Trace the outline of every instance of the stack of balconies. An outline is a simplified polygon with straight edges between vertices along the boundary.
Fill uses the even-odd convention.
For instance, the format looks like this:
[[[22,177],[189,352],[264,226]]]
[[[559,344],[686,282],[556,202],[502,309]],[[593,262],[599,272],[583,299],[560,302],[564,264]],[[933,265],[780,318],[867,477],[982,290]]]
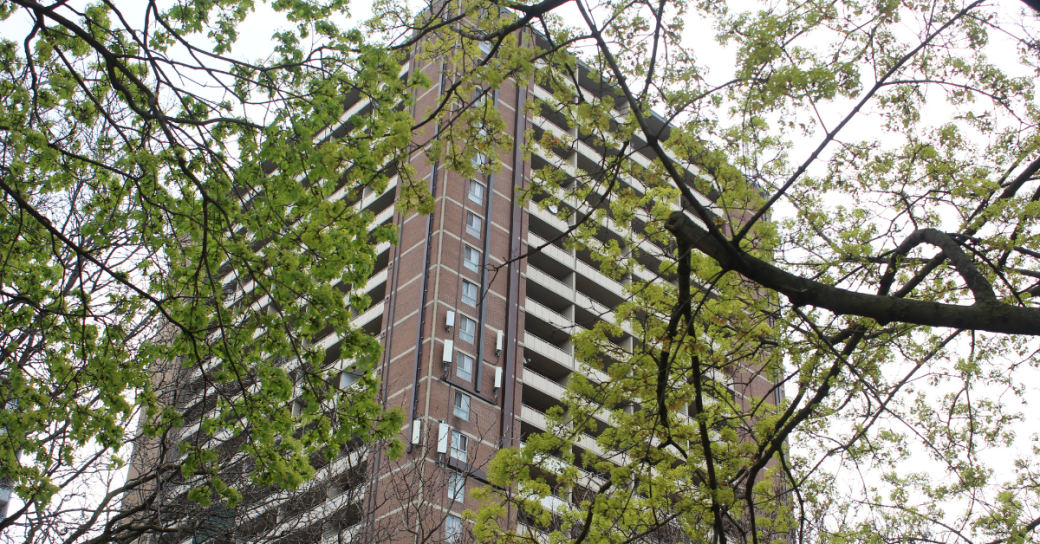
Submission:
[[[273,486],[257,488],[247,483],[241,486],[245,496],[242,506],[233,512],[220,511],[222,507],[201,508],[186,498],[191,486],[187,482],[174,480],[163,492],[170,512],[184,510],[184,517],[198,522],[190,534],[172,533],[162,537],[159,541],[182,544],[220,540],[233,532],[237,538],[248,539],[264,535],[268,538],[291,534],[296,538],[310,534],[316,540],[332,542],[349,541],[361,518],[361,505],[365,497],[362,484],[367,477],[367,452],[347,447],[338,459],[326,463],[318,453],[312,461],[320,468],[314,479],[297,491],[281,491]],[[242,466],[241,474],[247,474],[247,456],[238,450],[247,433],[232,437],[227,431],[208,436],[199,435],[201,418],[211,415],[221,391],[219,386],[207,383],[204,373],[214,369],[213,364],[206,364],[181,378],[185,385],[178,390],[176,404],[185,416],[186,424],[171,436],[177,442],[216,444],[223,467]],[[354,316],[350,325],[378,338],[382,332],[391,243],[385,242],[377,245],[374,272],[361,290],[372,300],[370,306]],[[372,215],[369,233],[393,220],[397,181],[395,176],[380,194],[365,188],[354,207]],[[352,386],[357,377],[352,361],[340,357],[341,338],[331,332],[315,340],[315,346],[324,349],[326,354],[326,370],[338,375],[333,384],[344,389]],[[249,300],[256,286],[255,282],[239,279],[232,271],[221,280],[233,303],[237,300]],[[255,311],[272,311],[269,297],[262,295],[249,303]],[[298,361],[287,360],[282,363],[290,373]],[[355,111],[367,106],[362,102],[350,110]],[[344,198],[343,193],[336,193],[331,199]],[[344,293],[354,286],[340,285]],[[176,457],[183,460],[184,454],[174,453]]]
[[[602,242],[627,240],[638,246],[637,263],[630,275],[616,279],[604,274],[589,250],[568,249],[563,241],[583,213],[590,213],[585,204],[558,193],[559,204],[545,207],[533,201],[527,207],[529,226],[525,241],[527,258],[523,371],[520,377],[522,386],[521,436],[542,432],[548,428],[545,413],[554,406],[560,406],[568,381],[575,372],[581,372],[594,382],[606,380],[606,375],[576,361],[572,344],[573,335],[594,326],[597,321],[615,322],[613,309],[631,296],[627,289],[632,282],[671,281],[657,274],[661,263],[670,258],[667,250],[631,233],[639,233],[649,217],[638,217],[631,225],[619,225],[607,215],[597,236]],[[590,171],[603,160],[601,151],[583,142],[560,115],[554,115],[545,108],[542,115],[532,119],[536,135],[549,131],[560,141],[568,142],[570,154],[558,150],[536,150],[532,157],[532,169],[547,167],[560,169],[573,180]],[[612,454],[602,451],[594,438],[611,423],[606,409],[594,415],[596,428],[581,434],[574,442],[575,454],[586,450],[608,460]],[[622,352],[633,352],[641,343],[627,326],[622,325],[623,335],[611,339]],[[625,177],[620,183],[640,194],[647,189],[637,180]],[[731,387],[730,378],[718,371],[708,378]],[[551,102],[551,93],[537,85],[533,95]],[[634,151],[631,160],[649,167],[650,158]],[[710,208],[714,204],[697,192],[702,205]],[[676,417],[689,418],[688,407]],[[572,181],[563,184],[564,188],[574,187]],[[556,213],[566,206],[568,213]],[[570,224],[559,217],[570,217]],[[623,255],[633,254],[623,248]],[[680,209],[677,201],[672,208]],[[590,482],[597,477],[589,475]]]

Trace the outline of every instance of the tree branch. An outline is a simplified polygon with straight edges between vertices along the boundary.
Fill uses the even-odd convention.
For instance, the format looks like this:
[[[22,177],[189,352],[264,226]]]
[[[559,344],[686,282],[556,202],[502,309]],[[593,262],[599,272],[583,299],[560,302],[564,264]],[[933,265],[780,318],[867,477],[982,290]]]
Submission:
[[[920,244],[927,243],[942,249],[946,259],[950,261],[964,280],[973,294],[977,303],[997,303],[997,298],[989,281],[984,277],[952,238],[939,230],[929,228],[916,230],[906,238],[895,251],[891,261],[881,280],[882,291],[886,293],[894,278],[898,265],[899,257],[903,256]]]
[[[706,231],[681,212],[673,212],[664,226],[677,237],[713,258],[725,269],[735,271],[764,287],[785,295],[796,306],[808,305],[825,309],[838,314],[855,315],[871,318],[883,325],[895,321],[912,324],[1035,336],[1040,336],[1040,309],[1014,306],[983,298],[970,306],[896,298],[890,296],[865,294],[836,287],[790,273],[738,249],[734,257],[733,246],[726,248]]]

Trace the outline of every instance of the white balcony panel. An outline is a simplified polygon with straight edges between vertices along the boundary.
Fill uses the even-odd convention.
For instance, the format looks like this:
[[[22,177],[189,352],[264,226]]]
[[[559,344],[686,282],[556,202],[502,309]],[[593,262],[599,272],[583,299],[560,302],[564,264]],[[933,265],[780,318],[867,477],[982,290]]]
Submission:
[[[556,137],[561,141],[566,142],[575,142],[575,150],[588,158],[595,163],[601,163],[603,158],[597,151],[580,141],[575,141],[574,137],[555,125],[555,124],[541,116],[533,116],[531,119],[533,124],[539,128],[552,133]],[[546,150],[546,155],[538,154],[550,162],[554,166],[563,170],[572,176],[576,176],[576,169],[565,162],[561,164],[551,160],[548,155],[556,156],[550,150]],[[646,186],[640,181],[628,175],[623,175],[622,178],[625,182],[641,194],[645,194],[646,190]]]
[[[544,508],[552,512],[559,514],[568,513],[571,509],[570,504],[565,500],[553,495],[540,498],[540,502]]]
[[[526,298],[524,307],[527,314],[535,317],[569,334],[576,332],[576,325],[568,318],[550,309],[528,297]]]
[[[546,288],[565,299],[572,301],[575,305],[588,311],[606,322],[615,323],[614,315],[611,309],[581,292],[577,292],[570,287],[535,267],[529,266],[526,271],[528,280]],[[631,326],[624,322],[621,326],[627,334],[632,334]]]
[[[326,480],[341,474],[353,466],[357,466],[367,458],[366,450],[358,450],[337,459],[327,466],[317,471],[312,479],[296,491],[303,491],[319,485],[323,485]],[[265,512],[288,502],[290,492],[284,491],[276,491],[262,500],[260,504],[250,510],[245,504],[239,508],[246,508],[245,513],[254,519]],[[175,497],[187,492],[191,486],[186,483],[171,487],[165,494],[169,497]],[[245,458],[248,454],[244,452],[238,452],[226,464],[231,465],[240,460]],[[366,494],[356,489],[350,493],[346,493],[340,496],[345,497],[352,494],[362,500]]]
[[[370,323],[378,317],[382,316],[385,304],[385,300],[374,304],[363,313],[356,317],[351,322],[351,326],[354,328],[360,328]]]
[[[574,270],[589,279],[599,284],[615,293],[619,297],[624,298],[625,296],[623,289],[620,283],[606,276],[599,271],[580,260],[573,258],[569,253],[558,248],[557,246],[551,244],[543,247],[542,252],[565,266]],[[547,243],[544,239],[534,233],[528,232],[528,241],[529,247],[540,247]]]
[[[644,252],[653,255],[659,260],[663,257],[661,249],[646,240],[631,236],[631,228],[620,226],[609,217],[605,217],[601,222],[603,226],[616,235],[623,238],[627,237],[635,239],[635,246]],[[561,232],[565,232],[569,226],[550,212],[542,209],[532,201],[527,207],[529,214],[549,224]],[[564,197],[563,201],[575,209],[579,209],[584,204],[571,197]],[[637,273],[641,266],[636,265]]]
[[[534,464],[542,469],[552,473],[558,474],[566,467],[566,463],[559,458],[538,454],[534,460]],[[579,475],[576,481],[580,486],[588,487],[592,484],[601,487],[607,482],[604,479],[578,467],[574,467]],[[526,443],[522,441],[519,446],[521,450],[525,447]]]
[[[390,242],[383,242],[376,245],[374,249],[375,255],[380,255],[388,250],[391,246]]]
[[[529,386],[556,399],[562,399],[563,395],[566,390],[565,387],[525,367],[523,370],[522,379],[525,387]]]
[[[547,422],[545,414],[527,405],[522,405],[521,414],[521,420],[544,431],[547,427]],[[600,457],[605,459],[609,459],[596,442],[594,438],[584,433],[580,433],[578,440],[571,441],[573,444],[586,450],[591,451]],[[614,455],[610,458],[616,457],[624,460],[625,456]]]
[[[651,282],[661,280],[660,276],[657,273],[649,271],[642,267],[636,267],[634,270],[634,275],[640,280],[646,282]]]
[[[371,204],[397,187],[399,179],[397,176],[393,176],[388,182],[384,190],[380,193],[376,193],[373,191],[359,201],[360,209],[367,209]],[[388,208],[393,210],[393,205]]]
[[[548,210],[544,210],[536,203],[532,201],[527,205],[527,209],[530,215],[534,216],[558,230],[565,233],[570,227],[569,225],[554,214]]]
[[[607,382],[610,378],[606,373],[600,370],[594,369],[581,365],[581,373],[594,383],[599,384]]]
[[[366,284],[365,288],[365,292],[369,291],[387,280],[388,274],[388,268],[384,268],[383,270],[376,274],[370,277]]]
[[[555,278],[535,267],[528,265],[526,274],[528,281],[539,285],[546,288],[556,294],[567,300],[574,300],[575,294],[573,289]]]
[[[574,359],[572,354],[557,347],[533,335],[525,332],[524,341],[524,348],[535,352],[553,361],[570,370],[575,370]]]
[[[370,98],[363,98],[345,111],[339,118],[337,123],[331,125],[319,133],[313,140],[319,142],[326,139],[336,130],[341,127],[353,116],[359,112],[370,103]],[[407,73],[410,67],[410,63],[404,63],[399,73],[402,78]]]
[[[605,305],[580,292],[576,292],[574,296],[574,301],[575,305],[595,315],[605,321],[610,323],[614,323],[614,316],[612,310]]]
[[[314,140],[320,142],[331,136],[333,132],[339,128],[350,119],[350,117],[358,113],[371,102],[369,98],[363,98],[344,112],[335,124],[329,126],[325,129],[318,133]]]
[[[352,328],[360,328],[368,324],[376,318],[382,315],[385,304],[385,298],[384,301],[376,302],[367,310],[350,321]],[[324,349],[328,349],[337,343],[340,337],[334,332],[319,340],[317,345]],[[373,280],[378,279],[374,275]],[[383,281],[385,281],[385,270],[384,275]]]
[[[694,164],[680,160],[671,150],[664,148],[665,155],[675,164],[695,175],[702,177],[708,177],[700,167]],[[536,97],[558,107],[559,103],[548,90],[536,85],[533,92]],[[646,167],[650,166],[650,160],[635,151],[629,155],[634,161]],[[620,123],[624,123],[628,114],[612,108],[610,112],[611,117]],[[614,148],[620,147],[620,142],[614,138],[612,134],[603,135]],[[706,206],[712,204],[707,198],[694,189],[695,194],[700,202]],[[579,88],[578,91],[584,96],[589,96],[589,100],[597,100],[594,96],[589,95],[588,91]],[[599,153],[591,150],[591,154],[585,153],[590,157],[600,158]],[[538,119],[548,122],[539,116]],[[646,189],[640,183],[640,188]]]
[[[525,537],[531,538],[539,544],[547,544],[550,540],[549,534],[542,531],[518,522],[516,528],[516,534]]]
[[[610,231],[623,238],[627,237],[632,240],[636,247],[660,261],[672,257],[660,248],[639,236],[634,236],[631,227],[619,225],[607,216],[602,220],[601,224]],[[541,210],[533,201],[527,208],[530,214],[548,223],[562,232],[569,228],[567,224],[546,210]],[[575,209],[581,209],[585,208],[585,203],[567,195],[556,195],[565,203]],[[636,265],[636,274],[643,279],[651,280],[657,277],[656,270],[649,270],[643,271],[641,265]],[[635,216],[645,223],[651,221],[650,217],[645,211],[637,210]],[[706,229],[704,222],[687,210],[685,212],[695,224]],[[542,157],[556,165],[553,158]],[[674,203],[671,208],[676,211],[679,207]],[[598,187],[593,189],[598,194],[602,194]],[[556,166],[566,165],[561,163]]]
[[[521,421],[528,423],[535,427],[544,431],[547,427],[547,422],[543,413],[527,405],[522,405],[520,417]]]
[[[535,248],[542,247],[541,252],[555,260],[564,266],[573,270],[575,259],[571,253],[562,249],[555,245],[549,244],[546,240],[535,234],[529,231],[527,236],[529,248]]]
[[[575,141],[572,136],[541,116],[534,116],[531,120],[535,126],[551,133],[563,142],[573,142],[575,151],[584,156],[594,163],[601,164],[604,159],[600,153],[582,141]],[[572,176],[576,175],[576,169],[560,159],[548,149],[545,154],[537,153],[555,167],[565,171]],[[666,150],[666,154],[671,158],[673,163],[692,174],[705,177],[698,166],[680,161],[670,152]],[[646,168],[652,167],[651,160],[638,152],[632,151],[627,154],[627,158]],[[641,194],[646,194],[646,186],[640,181],[628,175],[622,175],[623,181]],[[693,187],[688,186],[699,204],[707,208],[715,206],[713,202]],[[619,147],[619,143],[606,135],[607,143],[615,148]],[[672,209],[679,209],[676,204]]]
[[[373,231],[377,227],[383,224],[391,219],[393,215],[394,211],[394,206],[388,206],[388,207],[376,215],[373,219],[368,228],[369,231]]]
[[[574,298],[575,305],[588,311],[607,323],[616,324],[614,313],[605,305],[580,292],[576,292]],[[619,325],[621,329],[630,335],[634,335],[631,325],[626,322]]]
[[[610,291],[621,298],[626,298],[624,290],[620,283],[606,276],[596,269],[581,260],[576,260],[575,265],[575,271]]]

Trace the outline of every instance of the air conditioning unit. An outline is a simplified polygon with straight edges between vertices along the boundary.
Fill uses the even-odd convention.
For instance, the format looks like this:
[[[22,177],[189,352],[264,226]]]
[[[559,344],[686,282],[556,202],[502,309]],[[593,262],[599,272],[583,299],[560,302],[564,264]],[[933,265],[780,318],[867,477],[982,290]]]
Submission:
[[[441,422],[439,425],[437,447],[437,453],[442,454],[446,454],[448,451],[448,447],[450,436],[450,428],[448,424]]]

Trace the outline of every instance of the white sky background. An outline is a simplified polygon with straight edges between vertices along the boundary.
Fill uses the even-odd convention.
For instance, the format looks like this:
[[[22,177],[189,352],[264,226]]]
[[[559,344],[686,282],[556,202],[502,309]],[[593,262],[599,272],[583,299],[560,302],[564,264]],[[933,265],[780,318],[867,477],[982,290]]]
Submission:
[[[731,79],[734,71],[735,51],[733,47],[723,47],[714,40],[715,31],[707,21],[692,17],[687,22],[685,41],[697,52],[699,61],[709,67],[708,82],[718,84]],[[273,43],[270,38],[272,33],[289,25],[284,19],[264,3],[258,3],[254,12],[243,26],[239,40],[232,50],[232,56],[248,61],[266,58],[272,53]],[[991,452],[987,455],[997,461],[990,465],[1007,474],[1012,475],[1014,468],[1009,461],[1019,455],[1030,455],[1031,440],[1020,440],[1014,448],[1008,451]],[[825,131],[819,129],[814,135],[790,135],[795,145],[790,159],[795,165],[810,153],[822,139]],[[870,116],[869,108],[843,131],[860,137],[872,134],[881,135],[878,118]],[[829,128],[837,124],[851,106],[851,101],[831,103],[822,110],[823,123]],[[0,24],[0,36],[24,36],[25,28],[30,24],[23,13]],[[117,3],[131,21],[141,21],[144,3],[137,0],[127,0]],[[357,22],[367,19],[371,14],[371,2],[362,1],[353,3],[350,20]],[[1028,417],[1021,427],[1021,438],[1032,435],[1040,426],[1040,416],[1029,413],[1027,407],[1022,407]],[[925,112],[925,124],[937,125],[949,120],[949,112],[940,106]],[[1014,48],[1006,42],[994,41],[991,58],[997,58],[1001,55],[1018,56]],[[907,469],[924,471],[928,466],[927,458],[908,460]],[[1000,0],[1007,11],[1016,13],[1023,5],[1016,0]],[[774,212],[774,217],[786,217],[793,211],[781,201]],[[1040,373],[1033,371],[1030,375],[1037,379],[1031,380],[1031,392],[1040,395]],[[734,8],[746,6],[758,10],[761,3],[742,0],[733,4]],[[111,481],[117,485],[125,475],[121,473],[112,476]],[[11,505],[11,510],[20,507],[16,499]],[[4,535],[0,540],[6,540],[15,535]],[[868,87],[872,82],[864,80],[864,86]],[[99,492],[104,488],[100,483]]]
[[[1000,481],[1014,478],[1016,470],[1013,460],[1035,457],[1033,449],[1040,424],[1040,413],[1000,386],[977,389],[973,394],[1001,401],[1008,412],[1022,413],[1024,419],[1014,427],[1018,439],[1008,448],[991,448],[976,455],[983,465],[994,469],[994,479]],[[698,54],[698,58],[710,68],[709,82],[718,84],[732,78],[735,56],[733,47],[724,47],[708,37],[715,34],[706,22],[700,21],[687,32],[685,37]],[[821,105],[819,121],[816,131],[810,134],[788,134],[793,144],[790,156],[792,168],[804,161],[824,138],[827,131],[838,125],[859,98],[853,100],[843,99]],[[844,129],[837,139],[851,141],[875,138],[884,139],[883,119],[868,105]],[[1013,42],[993,32],[987,52],[991,60],[1012,76],[1034,76],[1029,69],[1015,62],[1000,63],[1000,59],[1017,59],[1019,55]],[[897,468],[904,475],[914,472],[932,474],[938,484],[951,484],[925,447],[910,449],[910,454]],[[944,90],[934,87],[928,90],[926,96],[933,106],[922,110],[921,125],[935,127],[951,122],[951,110],[946,104]],[[883,490],[888,488],[881,480],[879,470],[859,472],[845,468],[846,479],[839,479],[835,484],[845,487],[849,495],[861,495],[861,486],[873,486]],[[1040,370],[1032,367],[1017,371],[1028,389],[1023,399],[1037,398],[1040,391]],[[913,381],[915,390],[937,401],[943,395],[955,392],[954,383],[936,388],[921,379]],[[1017,14],[1026,7],[1016,0],[1004,0],[997,3],[1007,20],[1018,20]],[[774,208],[773,219],[780,219],[792,216],[796,211],[782,198]],[[832,143],[809,169],[809,174],[822,172],[824,161],[836,147]],[[955,343],[954,353],[964,356],[969,352],[969,335],[963,334]],[[897,376],[906,373],[913,365],[895,359],[888,370]],[[895,420],[882,421],[876,427],[906,433],[908,428]],[[959,229],[959,218],[946,209],[949,230]],[[762,3],[739,1],[730,4],[761,10]],[[870,73],[863,72],[862,88],[868,89],[874,82]],[[923,497],[910,495],[906,504],[927,504]],[[794,453],[804,452],[804,444],[792,440],[790,445]],[[958,504],[949,504],[943,509],[950,514],[958,515]],[[851,421],[843,421],[832,430],[851,429]],[[837,462],[824,464],[821,470],[836,469]],[[788,383],[788,399],[794,394],[795,384]],[[851,204],[840,200],[833,200],[832,205]],[[907,33],[916,34],[917,29],[907,26]]]

